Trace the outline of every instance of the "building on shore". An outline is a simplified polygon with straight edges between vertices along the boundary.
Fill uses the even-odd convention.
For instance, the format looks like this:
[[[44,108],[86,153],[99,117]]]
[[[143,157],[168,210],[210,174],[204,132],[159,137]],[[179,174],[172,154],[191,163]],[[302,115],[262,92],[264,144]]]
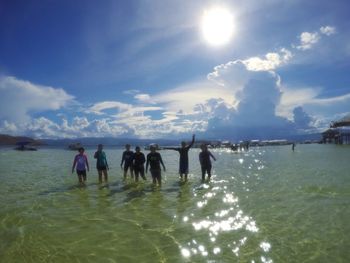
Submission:
[[[337,121],[331,123],[330,128],[323,132],[322,135],[322,139],[323,143],[347,144],[350,144],[350,114]]]

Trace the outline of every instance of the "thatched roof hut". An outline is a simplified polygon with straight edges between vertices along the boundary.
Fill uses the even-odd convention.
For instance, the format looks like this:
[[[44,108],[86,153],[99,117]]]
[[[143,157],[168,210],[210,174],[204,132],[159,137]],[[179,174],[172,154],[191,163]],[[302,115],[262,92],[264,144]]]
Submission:
[[[329,142],[333,142],[337,144],[350,144],[350,114],[349,114],[337,121],[331,123],[330,128],[322,133],[323,141],[325,143]]]
[[[331,128],[346,127],[350,126],[350,114],[347,115],[341,119],[337,121],[331,123]]]

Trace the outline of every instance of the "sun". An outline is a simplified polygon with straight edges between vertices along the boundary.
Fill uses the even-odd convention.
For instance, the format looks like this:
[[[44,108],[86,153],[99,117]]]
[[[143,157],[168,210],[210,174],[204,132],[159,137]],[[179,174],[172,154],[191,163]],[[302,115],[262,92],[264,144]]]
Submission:
[[[202,18],[201,25],[202,32],[205,40],[211,45],[216,46],[220,46],[228,43],[231,39],[234,32],[234,18],[228,9],[221,7],[215,7],[204,11]]]

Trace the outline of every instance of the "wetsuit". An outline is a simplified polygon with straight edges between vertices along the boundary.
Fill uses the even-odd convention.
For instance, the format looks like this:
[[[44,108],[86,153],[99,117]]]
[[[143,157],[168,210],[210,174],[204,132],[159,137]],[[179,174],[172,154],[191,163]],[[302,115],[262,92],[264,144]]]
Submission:
[[[191,144],[183,148],[184,147],[172,148],[164,148],[173,150],[178,151],[180,155],[179,166],[179,174],[188,174],[189,170],[189,162],[188,153],[191,147],[192,147],[194,143],[194,139],[193,137]]]
[[[144,166],[145,160],[146,162],[145,155],[141,152],[137,153],[136,151],[134,154],[133,161],[133,165],[134,173],[136,177],[136,180],[138,180],[139,173],[144,180],[146,180],[145,175]]]
[[[132,166],[134,154],[133,151],[124,151],[122,157],[121,166],[122,166],[124,162],[124,169],[125,173],[130,167],[131,171],[133,167]]]
[[[97,159],[96,166],[96,167],[98,171],[102,171],[107,169],[108,165],[105,152],[103,151],[96,151],[94,155],[94,158]]]
[[[150,171],[153,179],[161,180],[161,169],[160,164],[163,164],[164,166],[160,153],[156,152],[152,153],[152,152],[147,155],[147,162],[146,166],[147,168],[149,164],[150,166]]]
[[[209,179],[211,176],[211,172],[212,166],[210,158],[211,156],[214,160],[215,158],[210,151],[201,151],[199,155],[199,159],[201,167],[202,175],[202,180],[206,179],[205,178],[205,174],[207,171]]]

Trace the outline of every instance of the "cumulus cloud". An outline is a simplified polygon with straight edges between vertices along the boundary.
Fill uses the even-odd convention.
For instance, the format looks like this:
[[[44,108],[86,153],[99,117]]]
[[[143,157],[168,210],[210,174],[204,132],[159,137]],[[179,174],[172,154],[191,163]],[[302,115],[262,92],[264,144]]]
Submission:
[[[113,100],[97,102],[84,109],[85,116],[68,119],[66,114],[58,115],[62,119],[57,122],[44,117],[31,118],[31,113],[61,109],[74,102],[74,98],[61,89],[36,85],[28,82],[9,77],[0,78],[0,88],[2,97],[0,99],[0,132],[11,133],[25,133],[39,138],[121,136],[145,138],[155,138],[171,136],[175,138],[197,131],[208,137],[233,139],[274,138],[281,138],[302,130],[312,129],[325,124],[325,120],[316,115],[315,109],[335,110],[339,104],[343,107],[350,102],[350,94],[329,98],[321,98],[321,88],[313,87],[286,88],[282,84],[282,79],[277,73],[279,68],[290,63],[293,57],[313,47],[324,36],[330,36],[336,32],[335,27],[325,26],[314,32],[303,32],[300,36],[300,44],[291,50],[284,48],[262,55],[231,61],[217,66],[207,75],[207,79],[184,84],[173,89],[150,95],[137,90],[128,90],[123,92],[135,99],[133,104]]]
[[[290,88],[282,87],[282,94],[280,102],[276,110],[278,115],[293,119],[293,112],[294,108],[302,106],[307,111],[314,116],[328,116],[328,115],[332,116],[348,108],[348,105],[350,105],[350,92],[342,95],[331,97],[326,98],[322,97],[322,87],[311,87],[307,88],[299,87]]]
[[[297,132],[299,130],[311,129],[315,122],[301,106],[311,101],[316,102],[320,92],[316,88],[292,89],[287,89],[281,85],[281,77],[274,72],[281,67],[288,64],[294,56],[298,54],[296,50],[292,51],[282,47],[278,51],[266,53],[266,55],[237,60],[216,66],[213,71],[207,75],[207,81],[202,81],[186,84],[165,92],[151,95],[138,92],[133,94],[138,103],[147,104],[154,103],[154,106],[148,106],[128,105],[129,109],[121,110],[113,116],[115,123],[121,123],[130,127],[137,135],[142,137],[171,134],[180,134],[196,130],[208,135],[234,138],[251,137],[265,138],[270,137],[280,137]],[[300,37],[301,43],[298,49],[302,51],[309,49],[320,40],[321,35],[331,35],[336,28],[322,27],[318,33],[303,32]],[[152,110],[159,110],[161,116],[155,117],[144,113],[147,109]]]
[[[101,119],[94,119],[90,120],[85,117],[74,117],[72,121],[68,121],[67,119],[62,119],[61,123],[57,123],[45,117],[40,117],[38,118],[34,118],[25,123],[8,123],[5,127],[3,124],[0,128],[0,133],[9,133],[9,127],[11,127],[11,134],[17,134],[21,135],[24,134],[38,138],[66,138],[89,137],[98,137],[111,136],[115,137],[124,135],[133,136],[133,131],[125,125],[118,123],[114,123],[105,118]]]
[[[279,102],[281,96],[281,92],[279,86],[279,79],[277,75],[271,72],[258,71],[254,71],[249,74],[244,84],[242,89],[238,92],[239,102],[236,108],[221,107],[218,114],[209,119],[208,124],[208,132],[212,137],[216,134],[223,138],[232,139],[273,138],[287,136],[293,132],[293,123],[282,117],[277,116],[275,112],[276,106]],[[240,64],[231,64],[231,68],[234,65]]]
[[[320,28],[320,31],[321,33],[326,35],[329,36],[336,33],[336,28],[331,26],[324,26]]]
[[[58,110],[65,107],[74,102],[74,97],[63,90],[64,89],[34,84],[28,81],[21,80],[14,77],[6,76],[2,76],[0,79],[0,90],[1,94],[0,99],[0,120],[5,120],[9,121],[22,122],[30,120],[30,115],[33,113],[51,110]]]
[[[318,32],[312,32],[314,33],[306,32],[302,32],[300,36],[300,45],[299,45],[295,48],[302,50],[306,50],[310,49],[319,41],[320,37]]]
[[[291,58],[293,57],[292,52],[285,48],[282,48],[279,52],[275,52],[267,53],[263,58],[257,57],[252,57],[245,60],[243,60],[243,62],[246,66],[248,70],[255,71],[265,71],[274,70],[279,67],[288,63]]]
[[[136,136],[140,138],[153,138],[167,136],[171,134],[174,136],[189,132],[193,130],[196,123],[184,118],[179,118],[179,114],[175,112],[167,111],[162,107],[158,106],[144,106],[121,103],[116,101],[110,101],[106,102],[100,102],[95,104],[88,109],[87,112],[94,113],[98,115],[105,114],[104,110],[114,110],[116,111],[108,114],[109,118],[106,122],[114,127],[123,127],[127,133],[122,133],[128,136]],[[155,118],[149,114],[151,112],[160,112],[160,117]],[[120,133],[113,133],[114,136]]]
[[[289,63],[298,51],[291,51],[282,47],[279,51],[270,52],[263,56],[250,57],[250,58],[232,61],[216,66],[213,71],[207,75],[207,80],[183,85],[172,90],[152,95],[139,93],[134,96],[140,103],[149,104],[151,99],[155,106],[160,106],[161,117],[155,117],[144,113],[145,108],[135,105],[131,107],[135,110],[127,110],[114,116],[116,122],[128,125],[139,136],[144,137],[157,135],[180,134],[194,131],[200,131],[207,136],[227,138],[271,138],[288,136],[302,130],[312,130],[317,121],[307,113],[309,109],[306,110],[300,106],[316,103],[326,105],[326,101],[318,99],[320,92],[318,88],[287,89],[283,87],[281,78],[275,71],[279,68]],[[333,29],[324,27],[318,32],[307,34],[301,34],[301,45],[304,46],[298,50],[307,50],[317,43],[322,35],[330,35]],[[333,98],[332,101],[341,99]]]
[[[294,123],[298,129],[306,129],[310,128],[310,126],[312,119],[304,110],[301,106],[294,108],[293,113],[293,117]]]
[[[308,50],[312,48],[313,48],[314,45],[318,43],[322,36],[322,35],[326,36],[330,36],[336,33],[336,28],[331,26],[323,26],[321,27],[320,27],[319,31],[313,32],[302,32],[299,37],[300,41],[300,44],[296,46],[296,49],[303,50]]]
[[[216,82],[209,82],[206,80],[186,84],[170,90],[156,94],[152,96],[153,101],[164,107],[167,111],[180,112],[187,114],[193,114],[195,106],[213,98],[221,99],[225,100],[226,103],[230,104],[234,103],[235,99],[232,92],[231,87],[225,86],[220,84]]]

